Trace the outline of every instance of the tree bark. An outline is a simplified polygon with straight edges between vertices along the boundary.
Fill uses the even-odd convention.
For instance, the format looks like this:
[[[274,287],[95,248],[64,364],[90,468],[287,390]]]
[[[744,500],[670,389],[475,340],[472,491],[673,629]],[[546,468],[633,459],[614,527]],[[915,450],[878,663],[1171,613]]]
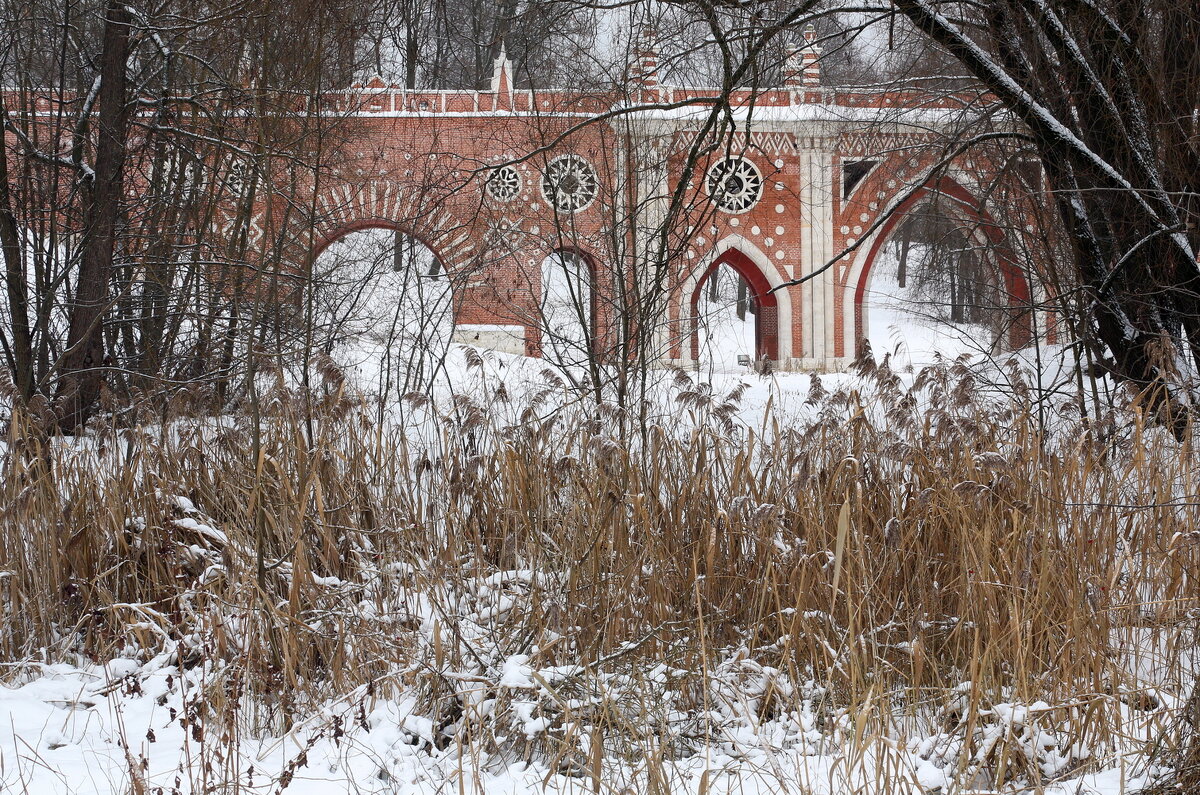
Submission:
[[[11,330],[7,353],[10,359],[14,383],[21,399],[27,401],[32,396],[34,387],[33,346],[28,310],[29,293],[25,268],[21,254],[19,229],[12,206],[7,151],[4,138],[4,124],[7,120],[7,110],[0,107],[0,246],[2,250],[5,269],[5,284],[11,322]]]
[[[1186,370],[1200,368],[1200,271],[1195,260],[1200,237],[1189,217],[1198,199],[1193,180],[1200,167],[1200,154],[1195,146],[1192,108],[1200,76],[1200,60],[1196,54],[1153,56],[1163,43],[1155,24],[1171,21],[1173,3],[1160,3],[1135,13],[1118,3],[1118,18],[1110,18],[1090,4],[1043,5],[994,0],[982,4],[988,44],[982,44],[936,0],[894,0],[895,8],[953,56],[1026,125],[1038,149],[1073,248],[1080,286],[1086,291],[1094,337],[1113,355],[1108,367],[1116,377],[1145,390],[1149,403],[1179,436],[1183,431],[1195,400]],[[1200,36],[1200,25],[1175,18],[1165,36],[1179,41],[1181,53]],[[1162,85],[1172,86],[1177,96],[1164,100]],[[1181,116],[1177,105],[1182,97],[1189,111]]]
[[[85,423],[95,409],[103,383],[105,356],[101,323],[108,308],[118,220],[122,203],[124,167],[126,155],[128,114],[127,99],[127,68],[131,15],[122,2],[110,0],[106,10],[101,57],[101,82],[97,120],[97,145],[94,171],[83,233],[81,262],[73,304],[71,308],[66,350],[61,361],[56,403],[61,431],[71,433]]]

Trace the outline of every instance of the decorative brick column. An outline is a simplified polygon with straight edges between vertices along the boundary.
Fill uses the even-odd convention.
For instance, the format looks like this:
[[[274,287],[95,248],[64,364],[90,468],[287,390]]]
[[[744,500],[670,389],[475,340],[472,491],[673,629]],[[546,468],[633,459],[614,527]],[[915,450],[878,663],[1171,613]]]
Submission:
[[[789,88],[802,90],[819,88],[821,84],[820,71],[820,60],[821,48],[815,44],[817,30],[811,23],[804,31],[805,44],[793,48],[789,51],[784,68],[784,85]]]

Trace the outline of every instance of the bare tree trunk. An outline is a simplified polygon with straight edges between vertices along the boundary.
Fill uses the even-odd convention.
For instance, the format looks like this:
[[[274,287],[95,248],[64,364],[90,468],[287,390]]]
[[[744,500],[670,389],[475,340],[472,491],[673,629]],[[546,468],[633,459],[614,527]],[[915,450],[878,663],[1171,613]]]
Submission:
[[[7,120],[7,110],[0,106],[0,246],[2,250],[5,269],[5,282],[12,328],[6,354],[10,359],[14,383],[22,400],[27,400],[32,397],[34,385],[33,354],[33,344],[28,312],[29,295],[26,274],[21,255],[19,229],[11,203],[7,150],[3,137],[4,124]]]
[[[412,89],[417,88],[418,62],[420,55],[420,31],[417,25],[417,17],[419,10],[415,8],[415,3],[410,2],[406,4],[407,17],[407,28],[405,32],[405,88]]]
[[[127,68],[131,14],[124,4],[116,0],[110,0],[106,11],[101,58],[97,149],[90,201],[86,212],[79,277],[70,316],[67,344],[60,367],[62,374],[56,396],[62,431],[71,432],[84,423],[94,410],[103,381],[104,348],[101,325],[109,300],[109,287],[113,266],[116,230],[122,202],[127,128]]]
[[[1080,284],[1090,298],[1088,311],[1097,337],[1113,356],[1106,366],[1115,376],[1145,390],[1150,403],[1178,436],[1183,433],[1196,398],[1186,370],[1200,368],[1200,268],[1195,261],[1200,240],[1191,214],[1200,200],[1194,184],[1200,153],[1193,144],[1195,88],[1200,85],[1200,60],[1195,56],[1200,26],[1194,14],[1178,13],[1179,3],[1112,4],[1113,16],[1088,3],[1058,7],[994,0],[976,5],[988,39],[982,45],[967,24],[949,10],[958,6],[938,0],[893,0],[896,9],[955,58],[1024,123],[1041,157],[1074,250]],[[1163,83],[1172,86],[1174,97],[1163,100]],[[1050,71],[1038,65],[1058,61],[1062,67]]]

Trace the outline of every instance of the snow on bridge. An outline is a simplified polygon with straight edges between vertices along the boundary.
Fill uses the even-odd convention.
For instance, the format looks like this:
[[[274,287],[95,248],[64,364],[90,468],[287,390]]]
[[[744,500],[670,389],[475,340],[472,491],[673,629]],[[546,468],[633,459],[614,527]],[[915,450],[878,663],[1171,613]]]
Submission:
[[[587,283],[581,317],[592,352],[602,357],[620,355],[632,330],[651,331],[655,358],[687,366],[704,359],[702,341],[717,338],[702,320],[717,291],[703,289],[723,267],[736,272],[741,284],[740,316],[746,318],[748,339],[734,343],[777,369],[840,369],[854,358],[873,331],[872,282],[890,239],[907,214],[932,196],[960,223],[970,244],[985,252],[1006,321],[991,348],[1020,348],[1051,324],[1031,307],[1040,303],[1035,264],[1017,256],[1036,188],[1017,201],[996,203],[993,187],[1004,166],[987,147],[965,148],[946,163],[948,133],[978,115],[987,98],[946,93],[844,90],[821,86],[817,48],[810,44],[791,53],[782,87],[734,90],[723,104],[717,90],[659,84],[655,48],[648,41],[634,57],[627,94],[515,90],[507,58],[498,59],[489,91],[411,91],[376,80],[322,96],[318,112],[337,121],[338,138],[308,184],[264,185],[248,228],[251,237],[280,240],[290,270],[302,272],[335,241],[355,231],[380,228],[417,239],[432,252],[452,288],[454,339],[535,357],[545,350],[545,262],[571,260]],[[232,213],[224,221],[231,233],[237,220]]]

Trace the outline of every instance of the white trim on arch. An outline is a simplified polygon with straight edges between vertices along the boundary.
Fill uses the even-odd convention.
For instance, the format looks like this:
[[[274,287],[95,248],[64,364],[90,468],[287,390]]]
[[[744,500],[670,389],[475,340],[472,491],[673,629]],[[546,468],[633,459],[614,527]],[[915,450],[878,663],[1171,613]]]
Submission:
[[[715,244],[684,279],[676,307],[682,333],[680,339],[681,351],[679,361],[690,364],[694,362],[691,356],[691,340],[697,330],[691,314],[690,300],[702,278],[717,259],[730,250],[736,250],[751,260],[764,276],[772,288],[782,286],[786,280],[768,256],[752,242],[739,234],[730,234]],[[787,289],[781,289],[774,293],[777,303],[778,339],[778,355],[780,363],[787,363],[792,357],[792,310],[791,297]]]
[[[858,339],[855,332],[856,308],[856,298],[859,281],[872,251],[883,232],[883,226],[864,238],[853,258],[841,293],[843,333],[843,358],[847,361],[853,361],[858,355]],[[862,318],[864,335],[869,327],[869,306],[864,305]]]
[[[886,229],[886,225],[877,229],[864,239],[853,257],[842,294],[843,311],[842,316],[845,359],[851,361],[858,356],[857,344],[858,339],[855,333],[856,301],[858,286],[869,258],[877,242]],[[948,216],[954,217],[973,227],[971,237],[987,258],[1000,279],[1005,278],[999,273],[1001,263],[991,241],[979,223],[965,215],[960,218],[956,213],[948,212]],[[869,297],[875,276],[873,262],[871,270],[867,275],[862,306],[862,331],[864,337],[869,337],[871,304]],[[888,232],[879,253],[883,254],[883,248],[891,244],[890,236],[898,230],[912,210],[902,214]],[[947,207],[954,207],[953,197],[949,197],[952,201],[947,203]],[[891,206],[885,212],[895,212],[896,206]],[[927,193],[920,201],[929,198]]]

